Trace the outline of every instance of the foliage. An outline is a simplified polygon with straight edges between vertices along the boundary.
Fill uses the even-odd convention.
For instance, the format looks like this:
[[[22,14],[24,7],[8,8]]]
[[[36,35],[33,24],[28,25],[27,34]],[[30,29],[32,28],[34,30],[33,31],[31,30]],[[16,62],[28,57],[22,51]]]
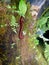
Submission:
[[[19,5],[19,11],[16,11],[20,14],[18,15],[24,16],[27,10],[27,6],[24,0],[20,0]]]
[[[14,17],[12,14],[11,19],[10,25],[15,33],[18,33],[16,31],[16,27],[18,27],[18,23],[16,23],[16,20],[15,15]]]
[[[45,12],[47,13],[44,13],[38,21],[38,25],[37,23],[38,27],[39,28],[45,32],[47,30],[49,30],[49,16],[46,14],[49,14],[48,10],[49,10],[48,8]]]
[[[44,53],[46,59],[49,63],[49,46],[46,42],[46,47]]]
[[[12,14],[9,15],[10,12],[12,13],[13,11],[15,11],[15,7],[13,7],[11,8],[11,6],[10,5],[8,5],[6,7],[7,8],[7,11],[9,13],[3,14],[3,16],[1,16],[1,24],[0,25],[1,28],[7,27],[10,26],[12,30],[16,33],[16,27],[18,27],[18,23],[16,22],[16,17]],[[8,22],[6,20],[8,20]],[[9,24],[6,23],[9,23]],[[3,8],[4,9],[4,7]],[[11,24],[9,25],[9,24]],[[2,14],[2,13],[1,14]],[[9,21],[10,21],[10,22]]]
[[[48,21],[49,17],[42,17],[39,21],[38,26],[39,28],[45,32],[45,31],[49,29],[49,26]],[[47,23],[47,27],[46,25]]]
[[[29,40],[30,40],[31,43],[30,44],[32,47],[32,42],[36,47],[39,43],[39,42],[36,38],[36,37],[35,33],[34,35],[29,34],[30,36]]]
[[[19,10],[18,11],[16,10],[17,8],[16,9],[17,5],[12,5],[12,8],[9,4],[7,7],[7,8],[12,10],[10,11],[14,14],[15,13],[19,13],[17,14],[24,17],[27,10],[27,3],[26,5],[25,0],[20,0],[19,3],[19,7],[18,5]],[[16,31],[15,27],[19,26],[18,25],[18,23],[16,23],[16,20],[17,16],[16,15],[16,19],[14,15],[11,15],[12,18],[11,19],[10,26],[12,26],[13,31],[17,32]]]
[[[39,27],[41,31],[42,29],[45,33],[48,29],[49,31],[49,8],[47,8],[44,12],[41,17],[38,21],[37,26],[38,29]],[[44,55],[47,61],[49,62],[49,46],[45,41],[45,48]],[[42,42],[41,44],[43,44]]]
[[[12,26],[16,26],[17,25],[16,20],[14,16],[12,16],[10,24]]]

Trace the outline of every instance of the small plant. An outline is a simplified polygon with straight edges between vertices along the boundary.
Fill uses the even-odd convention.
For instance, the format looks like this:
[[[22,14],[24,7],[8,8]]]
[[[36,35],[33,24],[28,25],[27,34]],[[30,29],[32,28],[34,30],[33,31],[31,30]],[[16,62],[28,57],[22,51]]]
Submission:
[[[14,15],[12,15],[10,25],[12,29],[16,34],[17,32],[16,31],[16,27],[18,27],[18,22],[17,24],[16,19]]]

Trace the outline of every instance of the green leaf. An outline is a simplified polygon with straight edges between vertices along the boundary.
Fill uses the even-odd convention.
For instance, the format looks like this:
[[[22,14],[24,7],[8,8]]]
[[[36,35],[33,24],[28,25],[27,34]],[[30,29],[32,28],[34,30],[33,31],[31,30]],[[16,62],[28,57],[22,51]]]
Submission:
[[[41,26],[45,24],[47,21],[47,17],[42,17],[39,21],[38,25],[40,26],[41,29]]]
[[[15,16],[12,15],[11,19],[10,26],[12,26],[12,30],[16,33],[18,33],[16,31],[16,27],[18,27],[19,26],[17,22],[16,23],[16,19]]]
[[[47,30],[49,30],[49,8],[47,8],[43,13],[41,17],[38,21],[37,26],[39,28],[45,32]]]
[[[49,23],[48,19],[49,17],[41,17],[38,21],[37,27],[38,26],[41,30],[45,31],[49,29]],[[47,23],[47,27],[46,25]]]
[[[19,5],[19,12],[21,13],[18,13],[22,16],[24,16],[27,10],[27,6],[24,0],[20,0]]]
[[[16,19],[12,14],[11,23],[10,21],[10,26],[17,26],[18,24],[17,22],[16,24]]]

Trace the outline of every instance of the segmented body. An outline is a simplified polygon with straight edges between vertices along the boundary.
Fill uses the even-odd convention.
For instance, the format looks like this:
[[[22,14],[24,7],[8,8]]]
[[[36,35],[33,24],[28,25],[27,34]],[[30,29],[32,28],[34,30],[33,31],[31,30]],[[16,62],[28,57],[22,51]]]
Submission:
[[[24,19],[21,15],[19,23],[20,24],[19,35],[19,39],[23,39],[24,38],[23,33],[23,27]]]

